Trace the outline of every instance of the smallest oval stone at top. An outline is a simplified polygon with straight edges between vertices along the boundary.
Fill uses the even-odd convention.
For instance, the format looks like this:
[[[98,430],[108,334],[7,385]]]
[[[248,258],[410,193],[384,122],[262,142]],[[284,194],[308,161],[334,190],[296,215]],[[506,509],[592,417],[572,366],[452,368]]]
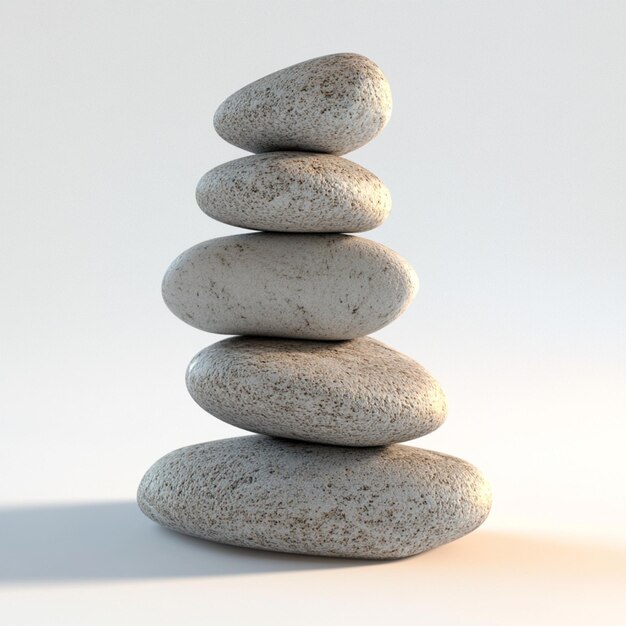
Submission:
[[[254,153],[273,151],[307,151],[343,155],[364,145],[380,133],[390,119],[392,104],[390,87],[380,68],[366,56],[350,53],[340,53],[308,60],[275,72],[247,85],[227,98],[218,108],[214,117],[214,129],[227,142]]]

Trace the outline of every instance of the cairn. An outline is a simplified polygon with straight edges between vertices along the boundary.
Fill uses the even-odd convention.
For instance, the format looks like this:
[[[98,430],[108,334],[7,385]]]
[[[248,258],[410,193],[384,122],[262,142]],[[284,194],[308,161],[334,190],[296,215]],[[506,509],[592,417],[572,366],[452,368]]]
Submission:
[[[404,312],[417,292],[417,275],[405,260],[381,244],[349,234],[377,228],[388,216],[392,204],[387,188],[373,173],[341,156],[369,142],[385,127],[391,112],[391,90],[379,66],[357,54],[334,54],[294,65],[253,82],[226,99],[215,113],[214,127],[223,139],[254,154],[220,165],[203,176],[197,187],[197,203],[206,214],[224,223],[261,232],[223,237],[195,245],[173,261],[163,280],[163,298],[172,312],[190,325],[213,333],[236,335],[205,348],[189,364],[186,379],[190,394],[205,411],[230,424],[258,434],[192,445],[167,454],[150,468],[139,485],[138,503],[145,515],[173,530],[227,544],[293,553],[376,559],[397,558],[422,552],[463,536],[481,525],[489,511],[492,492],[479,471],[467,462],[448,455],[398,444],[425,435],[441,425],[447,414],[446,398],[439,384],[419,363],[369,336]]]

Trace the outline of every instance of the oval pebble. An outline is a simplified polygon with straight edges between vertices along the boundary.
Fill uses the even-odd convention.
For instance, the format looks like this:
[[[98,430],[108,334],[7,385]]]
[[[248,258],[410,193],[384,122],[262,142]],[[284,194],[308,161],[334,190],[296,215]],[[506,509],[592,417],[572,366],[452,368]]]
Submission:
[[[210,217],[230,225],[258,230],[292,232],[361,232],[375,228],[384,222],[391,208],[391,199],[387,188],[375,175],[354,162],[332,155],[296,152],[276,152],[248,156],[219,165],[205,174],[198,183],[196,197],[199,206]]]
[[[199,405],[214,416],[230,424],[253,432],[320,443],[350,446],[373,446],[401,442],[416,438],[435,430],[445,420],[447,408],[445,396],[437,381],[420,365],[405,355],[372,338],[362,338],[341,342],[323,342],[252,337],[235,337],[213,344],[197,354],[188,367],[186,379],[189,392]]]
[[[182,253],[169,267],[164,277],[162,287],[163,298],[172,312],[190,325],[209,332],[233,335],[257,335],[326,340],[350,339],[375,332],[399,316],[413,299],[417,290],[417,277],[410,265],[395,252],[376,242],[350,235],[254,233],[214,239],[197,245]]]
[[[368,143],[383,129],[390,117],[392,104],[390,88],[383,73],[374,62],[359,54],[341,53],[308,60],[270,74],[242,88],[227,98],[219,107],[214,116],[214,128],[226,142],[255,153],[282,150],[298,150],[339,154],[345,154]]]
[[[448,455],[397,444],[388,447],[350,448],[295,442],[256,435],[197,444],[174,451],[157,461],[144,476],[138,490],[138,502],[141,509],[151,519],[172,530],[226,544],[284,552],[327,556],[378,559],[399,558],[419,553],[457,539],[478,527],[487,516],[491,503],[490,487],[479,471],[469,463]]]

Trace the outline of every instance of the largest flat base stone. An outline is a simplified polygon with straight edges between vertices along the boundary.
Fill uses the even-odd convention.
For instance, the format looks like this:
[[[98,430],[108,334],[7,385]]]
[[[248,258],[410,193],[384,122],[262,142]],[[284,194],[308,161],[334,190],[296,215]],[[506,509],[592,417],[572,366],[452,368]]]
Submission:
[[[163,526],[190,535],[232,545],[303,554],[375,559],[397,558],[416,554],[454,540],[476,529],[487,516],[491,503],[491,493],[488,483],[477,469],[463,460],[443,454],[402,445],[359,449],[303,443],[260,436],[249,436],[193,445],[169,453],[154,464],[142,479],[138,492],[138,505],[146,515]]]

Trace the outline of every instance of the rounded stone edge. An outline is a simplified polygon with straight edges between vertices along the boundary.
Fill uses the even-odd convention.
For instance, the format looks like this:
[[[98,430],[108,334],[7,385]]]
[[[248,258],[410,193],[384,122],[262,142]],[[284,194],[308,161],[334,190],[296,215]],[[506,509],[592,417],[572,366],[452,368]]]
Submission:
[[[238,335],[215,342],[196,352],[187,365],[185,372],[185,386],[192,400],[204,411],[211,416],[225,423],[248,432],[273,437],[329,446],[363,448],[400,444],[419,439],[435,431],[445,423],[448,413],[448,404],[446,395],[437,378],[420,363],[403,353],[380,341],[370,337],[363,337],[347,340],[325,342],[302,339],[291,339],[275,337],[257,337],[268,341],[325,343],[332,344],[370,339],[385,348],[394,352],[399,357],[410,360],[430,385],[425,395],[431,400],[431,404],[441,408],[437,411],[432,411],[430,423],[418,429],[406,429],[405,435],[393,437],[376,437],[362,438],[357,441],[349,434],[339,436],[335,434],[307,436],[301,432],[294,434],[287,428],[273,428],[262,424],[253,426],[248,423],[249,415],[245,419],[237,420],[230,416],[231,411],[218,409],[215,405],[203,401],[196,389],[196,380],[208,377],[207,372],[208,361],[206,357],[217,351],[215,363],[223,356],[218,353],[226,345],[243,340],[254,340],[255,336]],[[192,370],[196,370],[201,363],[202,370],[201,374],[192,374]]]
[[[226,142],[246,151],[258,154],[281,149],[299,150],[324,153],[342,156],[360,148],[372,141],[382,132],[389,122],[393,108],[393,100],[390,86],[386,76],[378,64],[368,57],[359,53],[343,52],[325,55],[308,59],[274,71],[248,83],[226,97],[220,104],[214,113],[212,121],[215,132]],[[323,60],[332,57],[350,57],[361,60],[368,69],[379,75],[380,81],[384,91],[383,98],[387,104],[377,130],[361,140],[351,143],[348,147],[324,150],[318,147],[306,146],[283,148],[274,147],[267,149],[256,149],[250,141],[245,145],[230,134],[224,124],[224,119],[228,117],[228,109],[236,99],[259,83],[284,72],[305,64]]]
[[[377,561],[390,561],[407,558],[421,554],[458,540],[477,530],[484,523],[491,511],[493,504],[493,489],[483,472],[473,464],[459,457],[445,453],[420,448],[416,449],[448,459],[463,466],[472,476],[475,486],[481,492],[477,500],[482,506],[482,511],[472,523],[460,529],[452,536],[446,540],[417,551],[399,549],[383,555],[377,554],[339,554],[321,551],[315,553],[280,550],[246,541],[225,541],[221,539],[213,539],[186,529],[168,516],[155,510],[146,497],[147,485],[155,478],[153,474],[171,458],[185,451],[191,451],[212,444],[240,439],[249,439],[254,438],[280,441],[280,439],[258,435],[256,436],[228,438],[184,446],[165,454],[154,462],[144,474],[138,486],[136,498],[138,507],[149,519],[170,530],[220,544],[286,554],[299,554],[304,556]],[[309,444],[301,442],[303,446],[311,445],[325,447],[321,444]],[[401,444],[393,444],[404,447],[412,447]],[[300,442],[290,442],[296,445]]]
[[[269,232],[303,234],[363,233],[379,227],[385,223],[392,211],[392,200],[390,191],[386,184],[374,173],[360,164],[335,154],[298,151],[275,151],[248,155],[219,164],[203,174],[197,182],[195,192],[195,199],[198,206],[205,215],[222,223],[239,228]],[[362,224],[358,227],[352,225],[345,228],[330,227],[326,228],[309,228],[284,226],[279,228],[270,226],[261,219],[253,220],[227,218],[222,211],[213,209],[214,203],[210,197],[215,193],[212,188],[217,187],[216,176],[228,168],[244,162],[251,162],[258,157],[270,157],[279,162],[279,155],[304,159],[309,158],[329,157],[343,160],[347,162],[346,171],[351,167],[369,178],[370,192],[370,203],[374,196],[378,195],[378,210],[374,210],[372,206],[367,213],[362,213],[360,220]],[[358,202],[356,196],[351,202]],[[239,193],[239,189],[230,193]],[[310,191],[316,192],[315,188]]]
[[[161,290],[162,300],[173,315],[193,328],[214,334],[223,335],[260,335],[279,338],[302,339],[321,341],[338,341],[349,340],[369,335],[382,329],[402,315],[412,304],[419,290],[420,284],[418,274],[409,262],[401,254],[381,243],[367,238],[356,235],[337,233],[316,234],[312,233],[275,233],[255,232],[218,237],[200,242],[181,252],[168,266],[161,282]],[[379,250],[379,254],[383,254],[387,257],[388,263],[394,265],[398,270],[396,282],[402,283],[406,293],[403,301],[382,325],[372,325],[356,333],[352,332],[326,334],[297,332],[240,332],[240,330],[208,328],[194,320],[188,313],[179,310],[171,303],[165,286],[170,284],[170,278],[180,272],[180,264],[193,252],[214,245],[219,241],[244,237],[259,237],[264,236],[289,237],[293,236],[308,237],[339,237],[347,239],[358,239],[375,245]]]

